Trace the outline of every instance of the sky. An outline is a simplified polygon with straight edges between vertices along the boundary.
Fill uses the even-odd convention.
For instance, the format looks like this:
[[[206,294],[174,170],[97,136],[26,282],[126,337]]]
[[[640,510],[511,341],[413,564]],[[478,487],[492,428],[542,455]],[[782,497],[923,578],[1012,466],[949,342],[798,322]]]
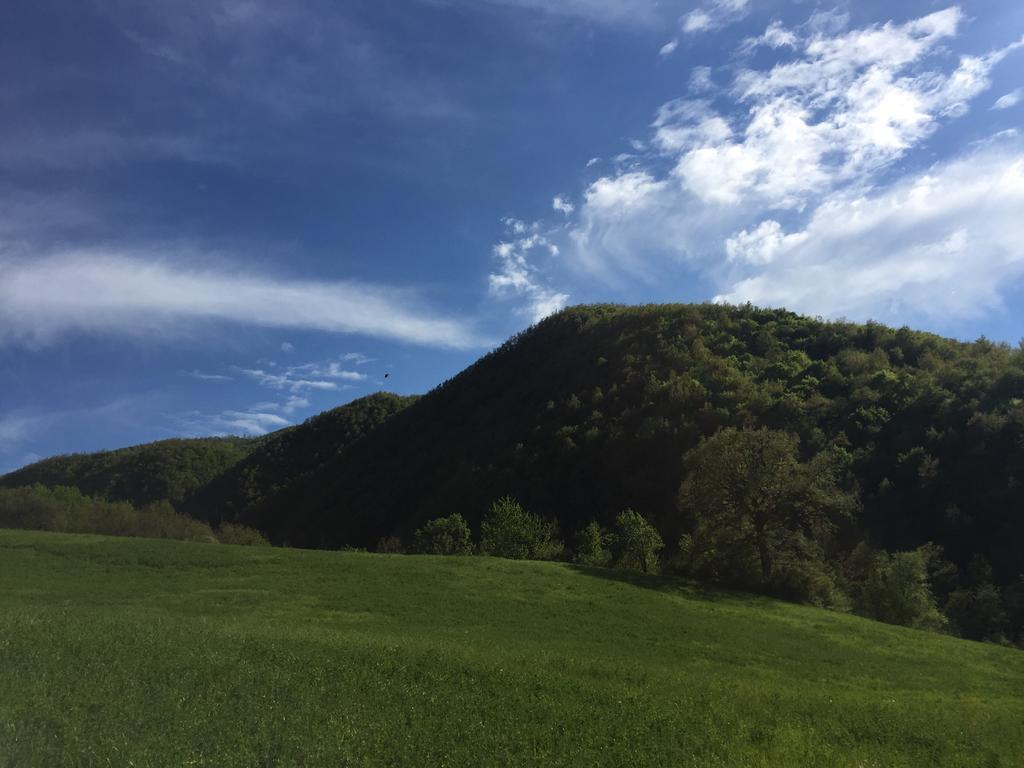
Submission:
[[[1018,342],[1024,334],[1024,8],[1018,0],[815,2],[811,0],[402,0],[275,2],[271,0],[10,0],[0,5],[0,473],[52,454],[105,449],[176,436],[264,434],[380,389],[408,394],[428,391],[510,336],[566,305],[595,302],[750,302],[819,316],[915,327],[959,338]]]

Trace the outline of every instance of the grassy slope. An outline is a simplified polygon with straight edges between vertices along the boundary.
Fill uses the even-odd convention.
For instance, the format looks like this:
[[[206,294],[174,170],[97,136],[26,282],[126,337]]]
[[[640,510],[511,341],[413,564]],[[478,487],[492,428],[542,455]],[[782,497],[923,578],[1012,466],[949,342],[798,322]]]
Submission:
[[[0,765],[254,766],[259,765],[606,765],[851,766],[1018,765],[1024,746],[1024,653],[766,600],[702,594],[652,581],[632,583],[562,565],[469,558],[406,557],[188,544],[0,530]]]

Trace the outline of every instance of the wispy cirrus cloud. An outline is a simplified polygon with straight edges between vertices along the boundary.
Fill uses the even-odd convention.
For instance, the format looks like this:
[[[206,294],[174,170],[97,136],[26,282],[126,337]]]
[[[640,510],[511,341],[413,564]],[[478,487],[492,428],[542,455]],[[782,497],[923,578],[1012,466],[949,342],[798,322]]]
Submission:
[[[231,102],[264,109],[288,119],[310,112],[348,113],[369,111],[407,117],[449,117],[465,113],[439,81],[430,77],[361,21],[357,7],[317,0],[297,6],[264,0],[156,0],[142,5],[114,0],[107,0],[99,5],[110,21],[144,52],[165,63],[176,78],[185,78]]]
[[[689,34],[700,33],[715,30],[745,18],[750,11],[750,0],[706,0],[701,7],[694,9],[684,16],[682,23],[682,31]]]
[[[376,358],[371,358],[359,352],[351,352],[341,355],[341,360],[357,365],[364,365],[376,361]]]
[[[125,428],[137,424],[143,413],[148,413],[164,398],[159,392],[127,394],[104,402],[73,408],[47,410],[31,407],[0,413],[0,474],[39,459],[42,452],[40,446],[50,434],[57,431],[72,432],[83,430],[95,430],[100,424],[107,428],[113,423]]]
[[[421,0],[429,3],[477,7],[482,4],[522,9],[558,17],[571,17],[604,24],[652,25],[670,23],[693,4],[690,0],[560,0],[556,2],[550,0],[481,0],[449,0]]]
[[[331,391],[352,386],[357,383],[367,381],[368,375],[344,368],[340,363],[334,360],[320,362],[314,362],[288,366],[279,371],[260,369],[238,368],[240,373],[262,385],[273,389],[286,390],[296,393],[304,391]],[[361,358],[366,363],[369,359]]]
[[[541,231],[537,223],[529,225],[519,219],[507,218],[505,222],[507,238],[494,246],[493,253],[498,269],[489,275],[489,291],[492,296],[503,297],[513,296],[525,301],[525,306],[519,311],[532,321],[536,322],[561,309],[568,303],[569,295],[552,289],[547,285],[540,269],[535,262],[534,254],[540,254],[541,258],[550,259],[559,255],[559,247]],[[553,206],[567,215],[572,211],[572,205],[556,196]]]
[[[1020,103],[1024,98],[1024,89],[1018,88],[999,97],[994,103],[992,109],[998,110],[1009,109]]]
[[[176,415],[173,419],[176,426],[176,432],[191,437],[239,435],[244,436],[260,436],[284,427],[291,426],[292,422],[277,413],[272,413],[258,407],[254,407],[246,410],[226,410],[213,414],[194,411]]]
[[[205,373],[198,370],[191,371],[183,371],[179,374],[181,375],[201,381],[218,382],[232,381],[233,377],[221,374],[217,374]]]
[[[212,258],[199,259],[195,254],[175,254],[176,261],[152,254],[142,257],[118,251],[75,249],[42,254],[0,251],[0,343],[45,345],[71,332],[150,338],[185,336],[202,325],[216,322],[366,335],[421,345],[463,349],[486,345],[468,321],[440,316],[420,307],[411,291],[353,282],[288,279],[241,270],[235,266],[207,267],[194,266]]]

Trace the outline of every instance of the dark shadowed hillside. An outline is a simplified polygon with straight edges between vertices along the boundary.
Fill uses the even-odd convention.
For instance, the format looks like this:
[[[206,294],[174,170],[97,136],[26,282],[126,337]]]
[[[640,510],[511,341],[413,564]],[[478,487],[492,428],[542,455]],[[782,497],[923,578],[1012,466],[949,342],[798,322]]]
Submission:
[[[249,519],[255,510],[271,505],[278,505],[290,495],[291,489],[330,472],[341,460],[344,450],[372,432],[394,415],[416,401],[417,397],[405,397],[389,393],[376,393],[310,418],[303,424],[278,431],[262,439],[259,446],[243,459],[218,476],[184,505],[182,511],[218,524],[222,520]]]
[[[850,542],[866,535],[875,546],[904,550],[934,540],[964,569],[980,555],[1004,582],[1024,571],[1024,496],[1018,478],[1024,477],[1024,357],[1018,350],[984,341],[966,344],[923,333],[872,324],[827,323],[786,312],[742,307],[676,305],[639,307],[595,306],[569,309],[524,332],[389,420],[340,455],[313,463],[305,476],[254,504],[238,506],[238,520],[265,529],[274,539],[307,546],[373,545],[381,535],[408,535],[426,519],[459,511],[475,526],[489,503],[502,494],[514,494],[535,512],[557,518],[566,537],[593,517],[606,523],[627,505],[650,517],[671,544],[693,524],[678,499],[686,453],[723,427],[765,427],[794,434],[804,459],[829,451],[847,462],[842,485],[859,496],[863,509],[847,531]]]
[[[248,454],[256,444],[256,440],[234,437],[219,438],[173,439],[111,451],[88,454],[72,454],[45,459],[0,477],[0,487],[17,487],[35,484],[50,486],[75,486],[84,494],[114,501],[127,501],[138,507],[166,499],[178,508],[194,493]]]

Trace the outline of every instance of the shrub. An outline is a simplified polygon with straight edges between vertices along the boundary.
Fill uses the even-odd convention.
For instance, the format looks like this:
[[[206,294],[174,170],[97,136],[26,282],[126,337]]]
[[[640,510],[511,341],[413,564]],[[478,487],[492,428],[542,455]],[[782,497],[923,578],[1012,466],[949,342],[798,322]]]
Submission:
[[[468,525],[460,513],[455,513],[447,517],[437,518],[429,521],[423,527],[416,531],[415,538],[415,547],[417,552],[425,554],[446,555],[468,555],[472,553],[471,533]]]
[[[890,623],[913,627],[936,629],[945,625],[945,618],[938,612],[930,587],[927,574],[927,553],[922,550],[891,553],[883,552],[875,553],[860,591],[860,610],[870,617]]]
[[[400,538],[396,536],[387,536],[379,538],[376,548],[376,552],[382,554],[404,554],[405,550]]]
[[[976,640],[1000,641],[1005,639],[1004,629],[1007,619],[999,591],[993,584],[985,582],[968,589],[962,589],[952,592],[945,608],[945,614],[956,633],[965,638]]]
[[[481,525],[481,550],[483,554],[512,559],[526,559],[545,560],[556,559],[565,547],[557,537],[557,524],[527,512],[513,497],[507,496],[495,501]]]
[[[612,534],[605,530],[596,521],[592,521],[576,534],[573,559],[577,563],[583,565],[605,567],[611,562],[612,554],[609,548],[613,538]]]
[[[269,546],[270,542],[259,531],[243,525],[228,523],[222,523],[216,532],[216,536],[221,544],[252,546]]]
[[[618,552],[616,563],[619,567],[637,570],[647,573],[658,571],[658,554],[665,546],[658,531],[641,515],[631,509],[626,509],[616,517],[616,541]]]
[[[211,529],[207,524],[177,513],[169,502],[157,502],[138,511],[128,502],[112,502],[85,496],[77,488],[63,487],[47,488],[39,484],[24,488],[0,490],[0,527],[9,527],[72,533],[88,533],[105,535],[168,538],[206,542],[217,542]]]

